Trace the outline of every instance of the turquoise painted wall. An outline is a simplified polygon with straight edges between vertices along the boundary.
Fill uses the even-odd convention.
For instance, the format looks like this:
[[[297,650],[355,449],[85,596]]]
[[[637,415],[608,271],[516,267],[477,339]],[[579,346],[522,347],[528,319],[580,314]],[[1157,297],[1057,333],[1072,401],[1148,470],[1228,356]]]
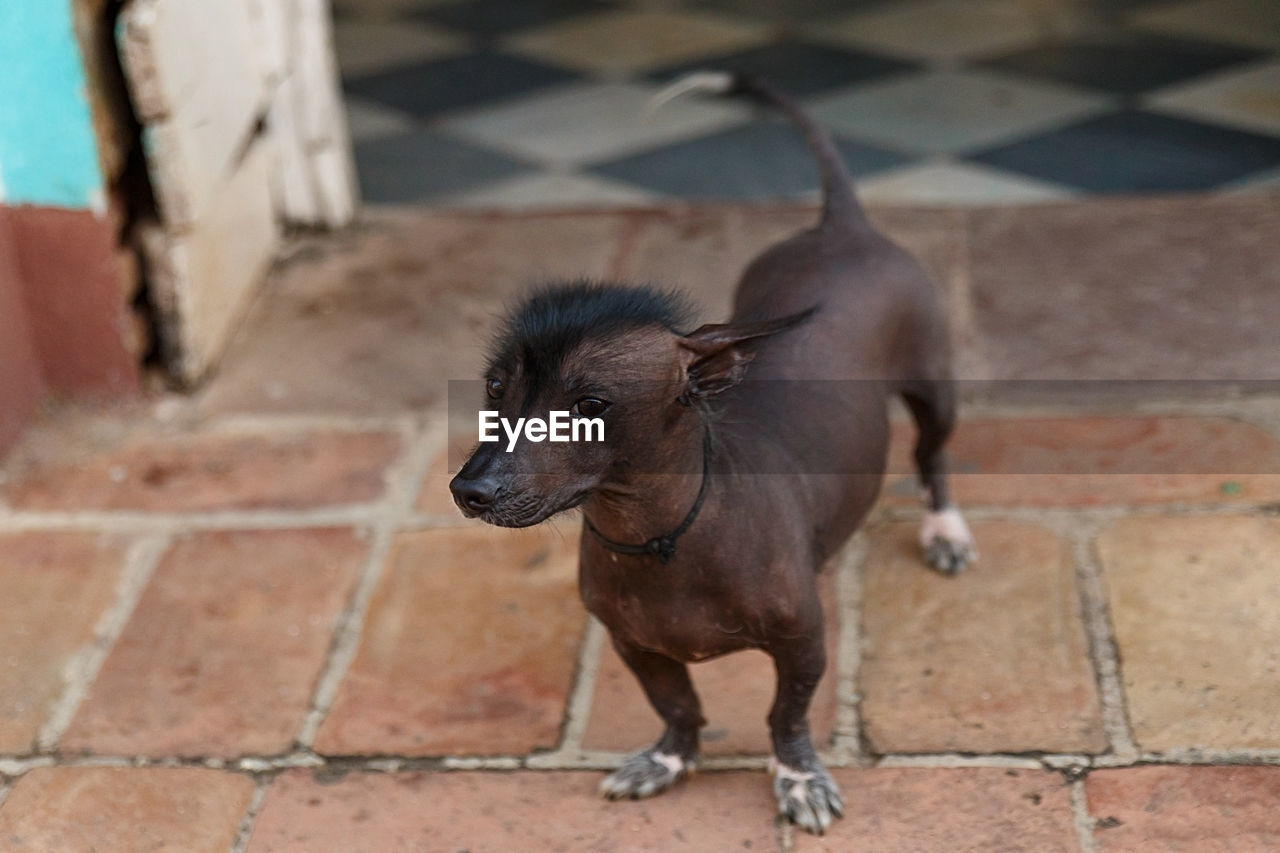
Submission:
[[[103,203],[103,187],[88,101],[85,74],[73,28],[71,0],[0,0],[0,203],[99,209]]]

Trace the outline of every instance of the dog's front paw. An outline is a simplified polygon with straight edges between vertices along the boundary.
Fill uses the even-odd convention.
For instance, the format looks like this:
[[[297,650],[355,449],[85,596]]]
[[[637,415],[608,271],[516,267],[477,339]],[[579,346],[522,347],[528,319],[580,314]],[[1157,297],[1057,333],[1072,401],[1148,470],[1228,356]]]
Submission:
[[[835,817],[843,817],[843,799],[835,782],[826,770],[815,761],[805,770],[790,767],[774,760],[774,792],[779,804],[779,813],[793,823],[814,834],[823,835]]]
[[[927,512],[921,526],[920,537],[926,563],[944,574],[958,574],[978,558],[972,535],[963,517],[955,507],[948,507],[942,510]]]
[[[600,794],[609,799],[640,799],[660,793],[685,777],[693,768],[693,763],[671,753],[666,753],[651,748],[630,756],[618,769],[603,779],[599,787]]]

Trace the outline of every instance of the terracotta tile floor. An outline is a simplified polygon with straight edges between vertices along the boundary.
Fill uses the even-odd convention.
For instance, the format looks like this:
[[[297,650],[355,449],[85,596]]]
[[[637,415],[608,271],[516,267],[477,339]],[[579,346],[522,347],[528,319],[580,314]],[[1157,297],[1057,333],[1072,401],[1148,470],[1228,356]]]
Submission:
[[[883,501],[857,542],[830,570],[831,665],[813,713],[849,812],[824,840],[775,827],[762,753],[770,668],[749,656],[717,662],[702,673],[711,723],[705,771],[668,796],[639,803],[604,803],[593,794],[601,772],[652,735],[655,726],[575,596],[573,521],[519,533],[462,522],[446,501],[449,380],[473,377],[491,312],[531,281],[557,275],[629,276],[685,286],[711,317],[723,312],[734,277],[754,250],[812,217],[807,207],[724,207],[527,216],[376,214],[350,233],[301,241],[254,308],[217,378],[193,397],[161,396],[115,411],[51,411],[0,465],[0,850],[275,850],[1275,850],[1280,842],[1280,413],[1280,242],[1280,200],[1273,196],[1075,202],[1025,211],[880,209],[875,217],[932,270],[949,301],[968,410],[954,446],[956,489],[979,538],[981,562],[957,579],[929,574],[916,559],[906,426],[898,431]]]

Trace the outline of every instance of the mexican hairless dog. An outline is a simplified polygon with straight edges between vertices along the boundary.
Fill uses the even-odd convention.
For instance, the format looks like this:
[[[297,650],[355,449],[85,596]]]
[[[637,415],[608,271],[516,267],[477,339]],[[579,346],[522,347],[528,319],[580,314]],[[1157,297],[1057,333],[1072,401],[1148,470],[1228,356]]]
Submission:
[[[763,649],[776,663],[776,696],[767,718],[773,747],[774,790],[782,813],[807,830],[821,834],[842,811],[842,798],[811,744],[806,712],[827,660],[816,576],[820,566],[853,533],[876,499],[887,459],[889,395],[903,397],[919,429],[914,452],[928,505],[921,536],[926,561],[942,572],[957,572],[975,557],[970,535],[958,511],[948,503],[942,452],[955,418],[947,333],[935,288],[916,261],[870,226],[831,138],[785,95],[761,80],[703,71],[667,90],[746,95],[781,110],[803,133],[818,162],[824,198],[819,224],[761,253],[741,276],[730,321],[684,333],[679,297],[648,288],[576,282],[543,288],[512,313],[494,345],[485,385],[493,408],[509,419],[560,410],[604,421],[604,441],[571,443],[531,442],[481,444],[450,485],[463,513],[499,526],[527,527],[574,506],[583,509],[579,588],[586,608],[599,619],[665,725],[663,736],[602,781],[601,792],[610,798],[652,796],[682,779],[695,765],[704,718],[686,665],[744,648]]]

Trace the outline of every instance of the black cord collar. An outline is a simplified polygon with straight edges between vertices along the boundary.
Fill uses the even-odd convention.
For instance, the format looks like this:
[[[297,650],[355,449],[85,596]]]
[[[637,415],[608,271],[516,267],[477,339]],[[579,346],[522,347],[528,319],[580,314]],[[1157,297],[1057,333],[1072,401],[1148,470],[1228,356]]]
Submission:
[[[587,528],[597,539],[605,549],[617,553],[632,556],[656,555],[662,564],[667,564],[674,556],[677,539],[686,532],[695,520],[705,499],[709,480],[709,460],[711,452],[711,438],[709,430],[704,433],[703,444],[703,466],[700,490],[690,510],[682,522],[670,532],[650,539],[640,544],[620,543],[610,539],[600,532],[584,514],[584,521]]]

